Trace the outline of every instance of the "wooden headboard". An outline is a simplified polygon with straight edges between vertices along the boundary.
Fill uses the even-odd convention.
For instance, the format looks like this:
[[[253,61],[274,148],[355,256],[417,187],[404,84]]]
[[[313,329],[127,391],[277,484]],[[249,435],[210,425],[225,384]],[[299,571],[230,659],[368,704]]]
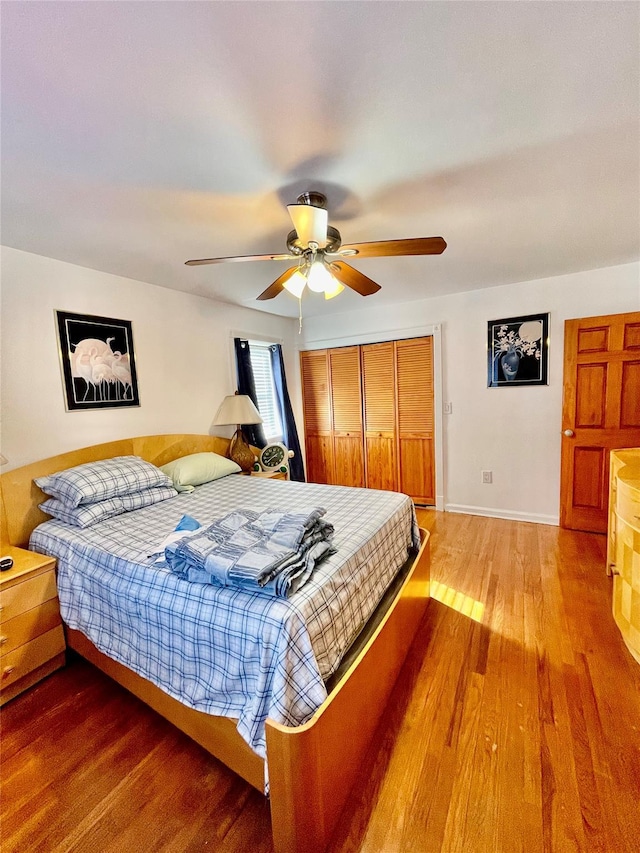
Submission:
[[[126,455],[136,455],[156,465],[160,466],[182,456],[198,452],[212,451],[226,456],[229,440],[218,436],[177,434],[173,435],[159,435],[130,438],[84,448],[39,461],[10,471],[0,476],[0,530],[2,543],[23,547],[27,545],[32,530],[40,523],[50,518],[37,507],[47,498],[33,482],[34,478],[40,477],[88,462]]]

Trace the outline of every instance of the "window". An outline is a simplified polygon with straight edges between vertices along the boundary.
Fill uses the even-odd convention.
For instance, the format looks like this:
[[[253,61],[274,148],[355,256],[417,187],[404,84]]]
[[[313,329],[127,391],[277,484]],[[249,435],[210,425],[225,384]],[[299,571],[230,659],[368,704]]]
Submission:
[[[263,428],[266,440],[270,442],[283,440],[283,431],[273,375],[270,348],[269,344],[263,343],[250,342],[249,347],[258,403],[258,408],[263,419]]]

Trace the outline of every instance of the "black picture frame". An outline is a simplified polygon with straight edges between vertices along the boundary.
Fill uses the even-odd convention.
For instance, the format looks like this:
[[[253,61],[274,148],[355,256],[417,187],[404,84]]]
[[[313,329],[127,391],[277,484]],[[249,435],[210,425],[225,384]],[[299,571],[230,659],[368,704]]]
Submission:
[[[490,388],[548,385],[548,339],[549,313],[534,314],[489,321],[487,332],[487,381]]]
[[[59,344],[59,352],[63,378],[65,405],[67,411],[133,407],[140,406],[131,321],[55,310]]]

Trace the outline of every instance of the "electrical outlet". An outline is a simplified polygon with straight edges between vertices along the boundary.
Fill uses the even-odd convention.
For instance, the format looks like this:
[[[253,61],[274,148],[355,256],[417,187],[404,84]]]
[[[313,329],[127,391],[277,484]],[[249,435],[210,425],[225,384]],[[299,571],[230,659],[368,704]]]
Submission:
[[[484,484],[492,484],[492,471],[488,470],[481,471],[481,478],[482,476],[481,482]]]

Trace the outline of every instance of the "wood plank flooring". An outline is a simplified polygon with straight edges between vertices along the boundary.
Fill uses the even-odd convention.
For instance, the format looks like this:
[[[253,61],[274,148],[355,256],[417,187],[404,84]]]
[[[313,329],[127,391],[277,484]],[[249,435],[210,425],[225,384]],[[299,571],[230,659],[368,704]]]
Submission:
[[[637,853],[640,849],[640,669],[624,647],[610,614],[611,580],[605,576],[605,537],[551,527],[419,510],[420,522],[431,529],[433,599],[400,677],[358,785],[340,823],[328,853],[578,853]],[[8,853],[272,853],[268,801],[205,752],[91,666],[76,658],[65,668],[2,708],[2,797],[1,850]]]

